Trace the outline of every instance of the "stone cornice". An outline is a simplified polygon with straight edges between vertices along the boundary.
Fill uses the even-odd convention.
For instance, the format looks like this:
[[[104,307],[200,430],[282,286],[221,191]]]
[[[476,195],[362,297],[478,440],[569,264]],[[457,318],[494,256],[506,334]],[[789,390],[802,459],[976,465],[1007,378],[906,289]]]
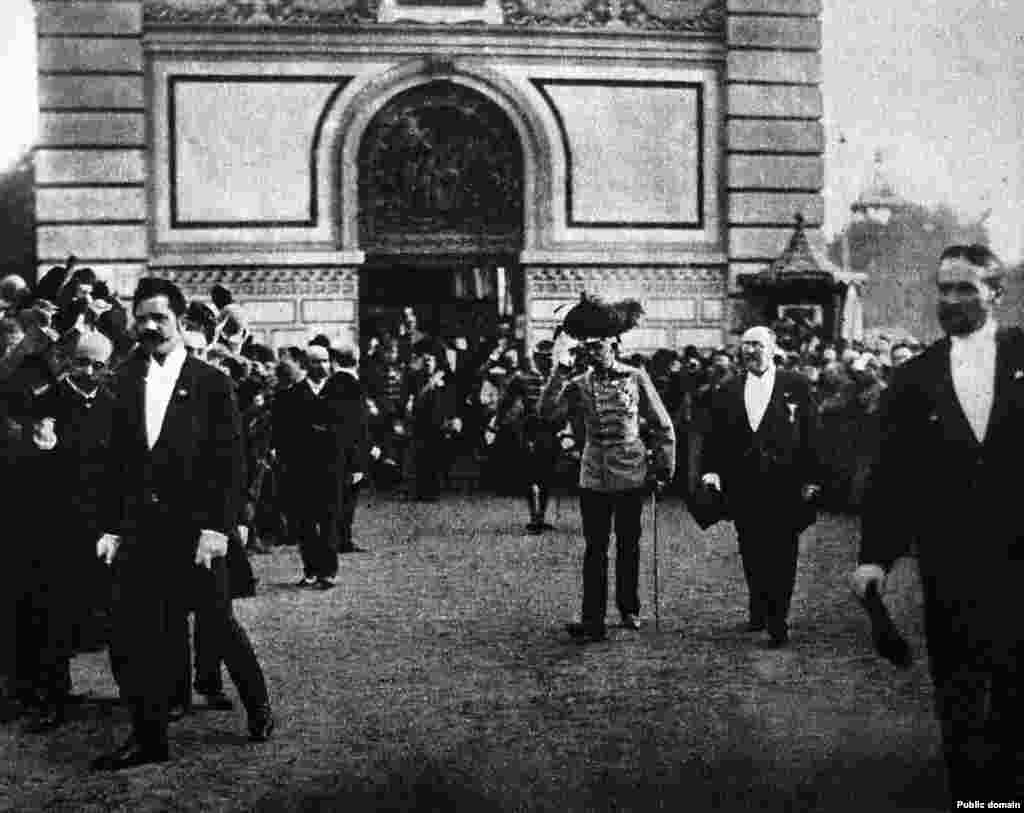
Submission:
[[[646,0],[583,0],[576,9],[564,14],[556,14],[547,6],[540,8],[529,0],[502,0],[503,23],[497,27],[587,30],[588,31],[645,32],[654,31],[720,38],[724,34],[726,14],[725,0],[711,0],[699,10],[676,15],[667,13],[661,7],[671,8],[672,2]],[[200,7],[188,6],[174,0],[146,0],[144,7],[144,23],[147,28],[178,27],[259,28],[274,29],[323,30],[380,24],[380,0],[355,0],[350,5],[338,8],[319,8],[302,5],[294,0],[219,0]],[[457,23],[416,23],[412,20],[399,20],[402,24],[452,28],[463,27]],[[480,23],[467,20],[466,26]]]

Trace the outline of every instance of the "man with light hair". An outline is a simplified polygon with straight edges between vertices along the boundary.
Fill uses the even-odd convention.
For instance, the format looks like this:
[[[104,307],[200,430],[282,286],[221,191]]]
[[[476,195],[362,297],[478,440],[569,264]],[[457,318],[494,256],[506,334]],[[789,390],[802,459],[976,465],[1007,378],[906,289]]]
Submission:
[[[749,617],[745,628],[750,632],[767,631],[769,647],[784,647],[789,641],[788,615],[795,582],[800,533],[814,520],[813,500],[820,491],[815,443],[816,418],[807,381],[797,373],[775,368],[776,343],[773,331],[760,325],[747,330],[741,338],[741,354],[747,371],[731,380],[717,393],[711,408],[711,429],[705,445],[703,485],[722,492],[735,525],[749,594]]]

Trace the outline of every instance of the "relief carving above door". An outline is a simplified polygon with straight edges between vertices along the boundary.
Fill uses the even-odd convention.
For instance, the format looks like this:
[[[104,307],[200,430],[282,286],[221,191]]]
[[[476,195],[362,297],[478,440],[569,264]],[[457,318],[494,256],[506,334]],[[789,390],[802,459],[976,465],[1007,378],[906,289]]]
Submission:
[[[365,250],[402,250],[419,246],[425,250],[464,251],[516,250],[521,243],[523,212],[523,156],[517,133],[505,113],[482,94],[448,81],[435,81],[409,90],[396,97],[369,123],[359,152],[360,243]]]

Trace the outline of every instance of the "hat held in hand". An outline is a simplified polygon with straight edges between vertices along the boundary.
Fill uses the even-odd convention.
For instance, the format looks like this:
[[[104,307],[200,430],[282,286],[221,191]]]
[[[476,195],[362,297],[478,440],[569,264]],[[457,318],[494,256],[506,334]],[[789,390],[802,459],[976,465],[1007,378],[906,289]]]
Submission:
[[[599,339],[617,337],[635,327],[644,313],[644,309],[638,300],[631,299],[610,303],[606,303],[598,297],[582,292],[579,301],[566,313],[560,329],[576,340]]]

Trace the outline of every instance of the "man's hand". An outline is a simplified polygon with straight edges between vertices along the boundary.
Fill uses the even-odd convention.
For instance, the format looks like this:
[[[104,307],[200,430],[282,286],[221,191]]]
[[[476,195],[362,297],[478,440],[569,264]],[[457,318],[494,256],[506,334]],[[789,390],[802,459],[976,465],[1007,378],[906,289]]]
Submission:
[[[96,554],[97,558],[102,559],[107,566],[111,565],[120,544],[121,540],[120,536],[108,533],[104,533],[99,539],[96,544]]]
[[[884,590],[886,575],[884,570],[881,566],[874,564],[861,564],[850,576],[851,588],[858,598],[863,599],[870,584],[875,582],[880,595]]]
[[[722,491],[720,475],[714,472],[708,472],[703,475],[701,481],[702,485],[717,491]]]
[[[228,537],[224,534],[216,531],[205,529],[201,531],[195,558],[195,564],[200,565],[209,570],[212,567],[212,559],[225,556],[227,552]]]
[[[364,478],[364,472],[360,471],[356,471],[351,473],[351,481],[353,485],[360,483]]]
[[[813,502],[820,494],[822,489],[820,485],[811,483],[803,486],[801,494],[802,494],[802,499],[806,502]]]

